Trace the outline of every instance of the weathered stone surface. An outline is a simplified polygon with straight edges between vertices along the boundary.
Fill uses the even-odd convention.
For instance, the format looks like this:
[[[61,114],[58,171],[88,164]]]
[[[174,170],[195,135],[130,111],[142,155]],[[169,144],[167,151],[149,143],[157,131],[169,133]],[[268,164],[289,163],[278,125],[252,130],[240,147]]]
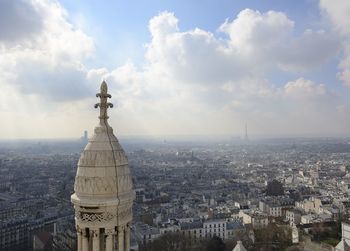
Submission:
[[[71,196],[71,200],[74,205],[77,230],[79,233],[79,229],[115,229],[115,227],[124,227],[131,224],[132,216],[132,204],[135,197],[127,158],[124,151],[113,133],[113,129],[108,124],[107,108],[112,107],[112,103],[107,103],[107,98],[111,96],[107,92],[107,86],[104,81],[101,86],[101,93],[96,95],[101,98],[101,102],[94,107],[100,107],[99,125],[95,127],[94,134],[81,154],[78,164],[74,187],[75,193]]]

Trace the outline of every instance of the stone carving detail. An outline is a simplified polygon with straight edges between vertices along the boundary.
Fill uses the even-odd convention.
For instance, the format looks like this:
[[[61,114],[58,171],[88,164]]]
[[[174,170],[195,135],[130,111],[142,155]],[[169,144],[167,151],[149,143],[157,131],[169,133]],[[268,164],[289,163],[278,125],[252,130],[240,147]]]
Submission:
[[[81,166],[116,166],[114,165],[120,166],[127,165],[127,159],[123,150],[117,148],[119,148],[118,146],[114,151],[114,156],[112,152],[113,151],[84,151],[81,155],[78,165]]]
[[[118,231],[117,229],[118,233],[123,233],[124,231],[124,226],[118,226]]]
[[[92,178],[86,177],[76,176],[74,187],[74,190],[79,193],[79,192],[86,193],[100,193],[104,194],[109,193],[115,193],[117,192],[116,185],[116,179],[113,177],[90,177]],[[131,180],[129,176],[128,175],[124,175],[118,177],[119,185],[118,183],[119,194],[129,190],[131,189]]]
[[[76,225],[77,234],[81,234],[79,235],[83,234],[85,229],[80,228],[79,225]]]
[[[132,215],[132,209],[131,207],[123,210],[119,210],[119,212],[113,213],[107,212],[99,213],[81,212],[77,211],[75,215],[76,219],[85,222],[106,222],[112,220],[118,216],[119,218],[123,218],[128,217]]]
[[[116,233],[114,229],[106,229],[105,231],[105,235],[114,235]]]
[[[99,236],[99,230],[91,230],[90,232],[92,236],[93,237],[98,238]]]
[[[77,219],[84,222],[107,222],[111,220],[116,217],[116,215],[108,212],[100,213],[96,213],[80,212],[76,212],[76,219]]]
[[[115,214],[110,212],[97,213],[83,212],[76,212],[76,219],[85,222],[106,222],[112,220],[118,216],[119,218],[123,218],[130,217],[132,214],[132,208],[130,207],[125,209],[117,211]]]
[[[97,193],[95,192],[102,193],[114,193],[116,190],[116,183],[115,178],[111,177],[94,177],[88,178],[90,177],[83,177],[77,176],[75,181],[74,190],[78,192]]]

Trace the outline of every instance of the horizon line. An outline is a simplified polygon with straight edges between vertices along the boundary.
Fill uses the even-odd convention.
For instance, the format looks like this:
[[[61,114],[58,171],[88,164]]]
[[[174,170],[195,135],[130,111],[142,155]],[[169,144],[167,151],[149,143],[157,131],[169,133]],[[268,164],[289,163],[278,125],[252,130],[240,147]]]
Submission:
[[[227,138],[227,140],[240,140],[244,141],[244,135],[224,134],[183,134],[161,135],[139,134],[129,134],[125,135],[118,135],[117,138],[125,139],[136,138],[142,139],[173,140],[177,138],[180,140],[192,139],[196,139],[203,138],[203,140],[208,139],[214,140],[213,138],[217,139],[218,141]],[[330,134],[326,135],[318,134],[278,134],[274,135],[270,134],[250,134],[249,141],[261,140],[268,139],[325,139],[329,138],[334,139],[346,138],[350,138],[350,134]],[[42,140],[46,141],[50,140],[54,141],[55,140],[61,141],[68,140],[81,140],[82,136],[78,137],[57,137],[49,138],[51,137],[43,138],[6,138],[0,138],[0,141],[27,141]]]

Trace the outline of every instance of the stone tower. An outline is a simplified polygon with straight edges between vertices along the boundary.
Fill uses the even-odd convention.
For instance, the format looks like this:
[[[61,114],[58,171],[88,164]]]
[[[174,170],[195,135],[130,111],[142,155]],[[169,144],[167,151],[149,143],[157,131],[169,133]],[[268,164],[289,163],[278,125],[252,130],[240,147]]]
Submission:
[[[130,229],[132,218],[132,206],[135,195],[133,190],[132,181],[128,165],[128,161],[124,151],[113,133],[113,129],[108,123],[107,109],[114,106],[106,100],[112,96],[107,93],[108,90],[106,82],[102,81],[100,92],[96,96],[100,98],[100,103],[96,104],[95,108],[100,108],[99,123],[94,130],[94,134],[90,139],[79,159],[74,188],[75,193],[71,196],[71,200],[74,205],[77,234],[77,251],[130,251]]]
[[[248,136],[248,132],[247,123],[245,125],[245,138],[244,136],[245,141],[248,141],[249,140]]]

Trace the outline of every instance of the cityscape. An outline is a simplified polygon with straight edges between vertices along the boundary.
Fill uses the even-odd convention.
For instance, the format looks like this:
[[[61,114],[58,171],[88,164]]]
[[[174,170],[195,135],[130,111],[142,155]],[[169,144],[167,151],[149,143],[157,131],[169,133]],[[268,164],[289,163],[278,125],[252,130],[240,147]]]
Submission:
[[[123,0],[0,0],[0,251],[350,251],[350,0],[302,0],[298,1],[266,0],[169,1]]]
[[[216,141],[201,142],[156,140],[146,139],[141,140],[127,139],[121,140],[128,157],[136,195],[133,208],[133,215],[131,246],[135,250],[159,250],[154,243],[160,242],[165,235],[181,234],[182,250],[201,250],[198,241],[217,236],[226,244],[226,250],[232,250],[237,241],[241,241],[247,250],[330,250],[341,241],[340,223],[347,219],[350,207],[349,187],[350,181],[350,140],[330,138],[320,139],[267,139],[255,140],[254,139],[228,139],[222,142]],[[45,141],[3,142],[1,146],[1,250],[44,250],[74,250],[76,246],[76,239],[73,207],[70,201],[78,159],[87,139],[83,136],[80,140],[70,141]],[[271,235],[265,235],[260,229],[271,229]],[[175,238],[164,241],[181,242]],[[164,247],[163,250],[176,250],[170,248]]]

